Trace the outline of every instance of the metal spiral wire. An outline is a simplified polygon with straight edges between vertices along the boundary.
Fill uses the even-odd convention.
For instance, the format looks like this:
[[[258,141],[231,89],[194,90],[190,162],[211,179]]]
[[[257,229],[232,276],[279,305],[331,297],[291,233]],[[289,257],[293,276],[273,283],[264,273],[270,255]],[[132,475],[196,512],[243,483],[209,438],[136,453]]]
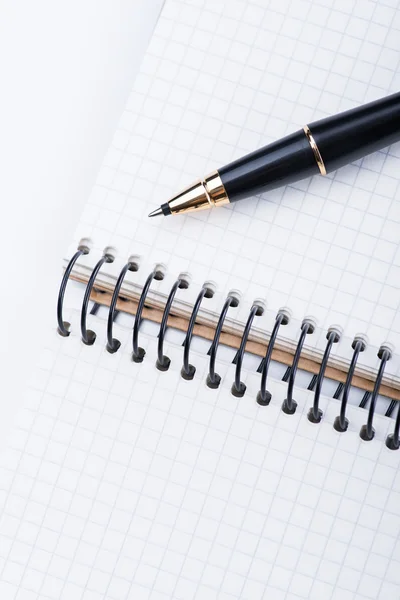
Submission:
[[[88,246],[84,245],[80,245],[77,251],[70,260],[67,266],[62,279],[59,290],[57,304],[57,317],[58,327],[57,332],[63,337],[68,337],[70,334],[70,323],[63,320],[63,305],[66,287],[71,273],[73,268],[79,257],[83,255],[87,255],[90,251]]]
[[[319,401],[325,372],[333,344],[338,343],[340,339],[340,335],[338,331],[333,329],[328,331],[327,338],[328,341],[326,347],[323,357],[318,375],[316,380],[313,406],[310,409],[307,416],[309,421],[313,423],[319,423],[322,418],[322,412],[319,408]]]
[[[234,360],[236,364],[235,373],[235,379],[232,385],[231,390],[232,395],[242,398],[246,390],[246,385],[241,380],[241,373],[243,361],[246,345],[252,324],[255,316],[261,316],[263,313],[263,307],[257,304],[253,304],[248,317],[242,336],[239,349]]]
[[[301,332],[290,371],[287,396],[282,405],[282,411],[290,415],[295,413],[297,404],[293,398],[293,394],[295,379],[302,349],[307,335],[314,332],[315,327],[312,321],[306,319],[303,322],[301,328]]]
[[[368,407],[367,423],[361,427],[360,436],[364,441],[371,441],[375,434],[373,423],[380,388],[387,363],[392,358],[392,351],[386,346],[382,346],[378,353],[380,364],[372,392],[365,393],[360,404],[362,408]],[[327,341],[318,374],[314,376],[308,387],[310,391],[314,390],[313,404],[308,411],[308,420],[313,423],[319,423],[323,415],[319,405],[323,382],[333,346],[340,341],[340,332],[335,328],[331,328],[326,335]],[[346,412],[353,377],[359,356],[366,348],[366,343],[362,336],[357,336],[352,343],[353,353],[345,383],[339,385],[333,397],[338,398],[342,394],[340,413],[336,418],[333,425],[336,431],[343,432],[349,427]],[[280,327],[289,323],[289,317],[284,309],[277,313],[268,344],[266,353],[257,370],[261,375],[260,389],[257,395],[257,403],[264,406],[269,404],[272,397],[267,388],[267,381],[272,355]],[[232,292],[227,296],[218,319],[213,338],[209,351],[209,370],[206,381],[208,388],[218,388],[222,377],[215,370],[217,353],[224,324],[229,309],[238,306],[239,302],[236,293]],[[282,411],[288,414],[294,414],[297,404],[293,397],[296,376],[306,336],[314,332],[315,326],[311,319],[304,319],[292,363],[283,379],[288,382],[287,396],[282,405]],[[201,289],[193,306],[189,320],[183,345],[183,362],[181,370],[181,377],[187,380],[193,379],[196,369],[190,362],[190,349],[197,317],[204,298],[212,298],[213,290],[205,283]],[[230,392],[237,397],[242,397],[247,389],[241,380],[241,376],[246,346],[255,317],[263,314],[263,307],[258,303],[254,303],[249,313],[234,361],[236,374]],[[156,365],[158,370],[167,371],[170,365],[170,359],[164,353],[164,343],[168,320],[177,291],[188,287],[187,279],[182,274],[173,284],[165,304],[158,335],[157,358]],[[113,262],[114,258],[110,252],[105,250],[101,258],[94,267],[87,282],[80,315],[81,333],[82,342],[87,345],[92,345],[96,338],[95,332],[87,328],[87,315],[90,297],[99,271],[104,264]],[[113,329],[121,287],[128,271],[138,271],[138,265],[134,259],[129,259],[122,269],[117,279],[108,311],[107,328],[107,352],[114,353],[120,348],[120,341],[113,337]],[[134,321],[132,337],[132,361],[141,363],[146,352],[139,345],[139,334],[145,302],[153,279],[158,280],[163,279],[163,273],[157,267],[148,275],[140,295]],[[63,304],[66,287],[74,267],[79,257],[89,253],[89,248],[83,243],[68,263],[60,285],[57,303],[57,313],[58,333],[65,337],[70,335],[70,324],[63,320]],[[400,448],[400,402],[392,400],[386,411],[388,417],[397,409],[393,433],[386,437],[386,447],[394,451]]]
[[[214,293],[212,289],[206,284],[204,284],[195,302],[189,321],[188,327],[183,345],[184,350],[183,355],[183,365],[181,371],[181,376],[186,380],[192,380],[196,371],[195,365],[191,365],[189,360],[191,341],[192,341],[193,331],[198,313],[202,302],[204,298],[212,298]]]

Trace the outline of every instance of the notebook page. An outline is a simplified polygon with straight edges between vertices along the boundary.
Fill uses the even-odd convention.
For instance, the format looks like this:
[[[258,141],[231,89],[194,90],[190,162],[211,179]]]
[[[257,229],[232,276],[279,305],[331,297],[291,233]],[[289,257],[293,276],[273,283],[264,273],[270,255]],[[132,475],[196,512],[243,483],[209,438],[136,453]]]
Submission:
[[[376,350],[383,341],[396,342],[400,328],[398,310],[400,298],[398,232],[400,213],[398,176],[400,148],[397,144],[328,176],[314,178],[216,210],[179,217],[148,219],[148,213],[193,180],[244,154],[300,128],[304,124],[397,91],[400,83],[400,2],[284,0],[257,1],[167,0],[128,102],[70,248],[71,254],[82,236],[91,236],[97,257],[108,243],[118,248],[119,260],[114,264],[115,274],[130,254],[140,255],[143,279],[157,262],[167,266],[167,282],[172,283],[180,272],[190,273],[193,283],[185,298],[192,301],[205,280],[217,282],[216,312],[229,289],[241,290],[245,297],[237,312],[237,320],[244,322],[253,299],[263,298],[269,311],[265,329],[271,330],[273,317],[281,306],[289,307],[297,324],[306,316],[314,316],[320,328],[320,348],[323,344],[328,326],[341,325],[349,340],[336,350],[348,358],[351,354],[350,343],[356,333],[367,333],[371,347],[372,365],[377,366]],[[86,264],[93,265],[93,252]]]
[[[400,590],[400,484],[397,452],[388,451],[383,441],[394,421],[379,416],[375,418],[376,438],[371,442],[361,442],[357,432],[366,419],[366,411],[349,406],[349,432],[340,435],[331,428],[339,406],[338,401],[322,399],[324,418],[320,425],[310,424],[304,414],[311,401],[311,393],[296,389],[297,411],[292,417],[279,410],[287,385],[271,381],[272,403],[262,408],[253,400],[259,384],[258,376],[244,373],[248,391],[242,400],[233,397],[229,391],[233,365],[217,363],[224,380],[219,390],[211,390],[203,384],[208,360],[204,355],[190,355],[197,369],[193,382],[179,377],[182,349],[168,344],[165,351],[172,359],[170,371],[163,373],[155,370],[156,338],[140,337],[148,352],[142,365],[130,361],[131,330],[116,326],[116,334],[122,342],[121,350],[112,356],[104,350],[104,322],[91,316],[98,339],[93,347],[83,346],[75,328],[68,339],[54,333],[41,360],[7,452],[1,458],[0,497],[1,504],[0,595],[8,600],[24,598],[98,600],[235,599],[340,599],[355,600],[397,598]],[[77,310],[68,316],[73,324],[80,321]]]

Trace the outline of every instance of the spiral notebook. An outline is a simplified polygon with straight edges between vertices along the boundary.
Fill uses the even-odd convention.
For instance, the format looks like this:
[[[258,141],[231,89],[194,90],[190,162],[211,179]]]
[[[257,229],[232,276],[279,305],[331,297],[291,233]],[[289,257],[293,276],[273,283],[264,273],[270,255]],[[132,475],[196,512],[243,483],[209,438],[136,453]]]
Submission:
[[[1,457],[1,599],[147,599],[335,599],[398,598],[400,590],[400,480],[399,475],[400,379],[398,347],[400,294],[398,230],[400,217],[398,144],[326,177],[319,177],[218,210],[162,220],[147,219],[148,212],[193,179],[312,120],[394,92],[399,88],[400,10],[399,2],[330,2],[167,0],[115,135],[65,258],[58,307],[58,327],[50,332],[6,452]]]

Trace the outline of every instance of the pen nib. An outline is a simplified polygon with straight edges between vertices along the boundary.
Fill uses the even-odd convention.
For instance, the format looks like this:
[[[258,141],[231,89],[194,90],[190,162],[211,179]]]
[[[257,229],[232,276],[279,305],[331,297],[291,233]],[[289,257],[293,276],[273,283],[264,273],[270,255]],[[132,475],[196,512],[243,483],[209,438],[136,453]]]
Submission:
[[[150,213],[149,213],[148,217],[153,217],[158,216],[163,214],[163,212],[161,208],[158,208],[156,209]]]

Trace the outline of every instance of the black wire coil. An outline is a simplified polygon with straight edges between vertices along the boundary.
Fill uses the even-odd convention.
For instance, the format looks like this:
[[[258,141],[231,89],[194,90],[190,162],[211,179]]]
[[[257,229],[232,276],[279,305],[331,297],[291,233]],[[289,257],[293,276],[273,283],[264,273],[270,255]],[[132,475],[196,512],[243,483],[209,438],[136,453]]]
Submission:
[[[135,272],[138,270],[138,266],[136,262],[132,260],[129,260],[122,269],[116,283],[113,294],[109,309],[107,324],[107,342],[106,349],[111,354],[117,352],[121,344],[118,339],[113,338],[113,327],[114,321],[117,302],[122,284],[128,271]]]
[[[382,346],[378,353],[380,364],[372,392],[365,394],[360,406],[365,407],[369,401],[367,423],[361,427],[360,436],[364,441],[371,441],[375,434],[373,422],[379,392],[387,362],[392,358],[392,352],[388,346]],[[366,348],[366,343],[363,337],[357,336],[352,343],[353,353],[344,385],[341,383],[333,397],[338,398],[342,395],[340,414],[335,418],[333,426],[335,430],[342,433],[348,429],[349,422],[345,415],[353,377],[359,356]],[[309,390],[314,390],[314,399],[306,417],[312,423],[319,423],[323,416],[319,404],[323,381],[333,345],[339,342],[341,335],[337,329],[331,327],[326,336],[327,342],[318,374],[314,376],[309,386]],[[260,389],[257,395],[258,405],[265,406],[271,403],[272,396],[266,386],[272,355],[280,327],[289,324],[289,315],[283,308],[277,314],[268,344],[266,353],[257,370],[261,375]],[[316,324],[310,319],[305,319],[302,324],[300,333],[292,363],[283,379],[288,382],[287,396],[282,405],[282,411],[288,415],[294,415],[297,405],[293,397],[296,374],[306,337],[314,332]],[[236,292],[231,292],[226,298],[217,322],[212,343],[209,350],[209,370],[206,381],[208,388],[217,389],[222,379],[216,371],[216,358],[221,336],[228,311],[240,304]],[[183,344],[183,364],[181,370],[182,379],[192,380],[197,368],[189,362],[190,348],[197,317],[204,298],[211,298],[214,293],[211,285],[204,284],[197,297],[192,310]],[[235,377],[230,392],[239,399],[245,394],[246,386],[241,380],[241,374],[246,346],[254,318],[263,314],[264,310],[260,302],[255,302],[251,308],[242,335],[239,348],[233,361],[235,365]],[[159,330],[156,367],[160,371],[168,371],[170,364],[170,358],[164,354],[164,343],[168,320],[176,293],[180,289],[187,289],[189,285],[187,278],[181,274],[172,286],[165,305]],[[121,345],[120,341],[113,337],[113,329],[121,287],[128,271],[134,272],[138,270],[138,263],[132,257],[123,267],[117,279],[108,311],[106,350],[112,354],[117,352]],[[164,276],[160,268],[154,268],[143,286],[136,311],[132,335],[132,361],[138,363],[143,361],[146,351],[138,345],[139,332],[142,321],[142,315],[148,293],[153,280],[162,280]],[[102,257],[94,267],[86,285],[80,316],[82,342],[87,345],[92,345],[96,339],[95,332],[87,328],[87,313],[91,293],[95,285],[96,278],[103,264],[113,262],[114,258],[110,251],[105,250]],[[75,264],[81,255],[89,254],[89,247],[82,243],[67,265],[60,287],[57,302],[57,313],[58,333],[64,337],[70,336],[70,323],[63,321],[63,304],[66,287]],[[394,451],[400,448],[400,402],[392,401],[387,411],[388,416],[397,408],[394,430],[386,439],[386,447]]]
[[[161,323],[158,335],[158,357],[156,363],[157,369],[161,371],[167,371],[170,365],[170,361],[169,357],[165,356],[163,352],[164,341],[167,325],[168,318],[177,289],[187,289],[189,286],[188,282],[184,277],[179,277],[172,287],[165,306]]]
[[[190,364],[189,359],[190,347],[196,320],[203,298],[212,298],[214,294],[213,289],[208,284],[204,284],[195,302],[189,322],[188,327],[183,345],[184,349],[183,356],[183,365],[181,371],[181,376],[186,380],[192,380],[195,374],[196,368]]]
[[[148,277],[143,287],[139,301],[134,323],[132,339],[133,350],[132,353],[132,360],[137,363],[142,362],[145,355],[145,350],[139,346],[138,341],[139,331],[142,320],[142,314],[148,292],[151,284],[153,280],[161,280],[165,277],[160,269],[155,268]]]
[[[265,406],[269,404],[272,398],[272,394],[266,389],[266,385],[269,367],[275,342],[277,337],[278,332],[281,325],[287,325],[289,322],[289,315],[284,311],[282,310],[278,312],[268,345],[266,354],[259,366],[258,371],[262,373],[260,391],[258,392],[257,399],[258,404]]]
[[[400,446],[400,401],[397,401],[397,414],[395,422],[394,432],[388,435],[385,443],[388,448],[392,450],[398,450]]]
[[[305,341],[306,335],[314,333],[315,327],[314,323],[310,320],[305,319],[301,326],[301,332],[290,371],[287,396],[282,405],[282,411],[291,415],[295,413],[297,405],[293,397],[294,384],[301,353]]]
[[[319,423],[322,418],[322,412],[319,408],[319,402],[325,371],[328,363],[329,357],[333,344],[338,343],[340,339],[340,333],[335,329],[330,329],[327,334],[327,340],[328,340],[315,385],[314,402],[308,413],[308,420],[313,423]]]
[[[97,276],[101,268],[104,263],[112,263],[114,260],[114,256],[109,251],[105,251],[102,257],[95,266],[88,281],[85,292],[81,312],[81,334],[82,342],[88,345],[92,345],[96,339],[96,333],[92,330],[87,330],[87,312],[91,293]]]
[[[264,310],[262,306],[255,303],[251,308],[248,319],[243,332],[239,349],[233,361],[236,365],[235,374],[235,379],[232,385],[231,391],[232,395],[239,398],[243,396],[246,390],[246,385],[241,380],[241,372],[245,350],[247,341],[253,321],[255,316],[262,316]]]
[[[379,390],[382,380],[386,364],[391,358],[392,354],[389,348],[382,346],[378,352],[378,356],[381,362],[375,382],[374,387],[370,401],[370,407],[369,407],[367,423],[361,427],[360,436],[364,441],[371,441],[375,434],[373,426],[373,419],[375,411],[377,398]]]
[[[366,351],[366,343],[364,339],[360,337],[356,337],[352,343],[352,347],[354,351],[348,372],[347,371],[346,381],[343,390],[343,394],[341,404],[340,414],[336,417],[333,425],[336,431],[340,432],[344,432],[347,430],[349,422],[346,416],[346,411],[348,399],[349,396],[351,383],[360,352]]]
[[[237,307],[239,303],[237,296],[231,293],[228,296],[221,311],[217,324],[212,344],[208,352],[210,357],[209,366],[209,371],[206,382],[208,387],[212,389],[218,389],[221,379],[220,375],[215,370],[215,366],[216,358],[220,337],[225,319],[228,311],[230,307]]]
[[[57,303],[57,311],[58,333],[63,337],[68,337],[70,334],[70,323],[63,320],[63,303],[67,284],[73,268],[76,262],[80,256],[89,254],[90,250],[87,245],[82,244],[78,247],[77,251],[70,260],[67,266],[65,271],[60,285]]]

